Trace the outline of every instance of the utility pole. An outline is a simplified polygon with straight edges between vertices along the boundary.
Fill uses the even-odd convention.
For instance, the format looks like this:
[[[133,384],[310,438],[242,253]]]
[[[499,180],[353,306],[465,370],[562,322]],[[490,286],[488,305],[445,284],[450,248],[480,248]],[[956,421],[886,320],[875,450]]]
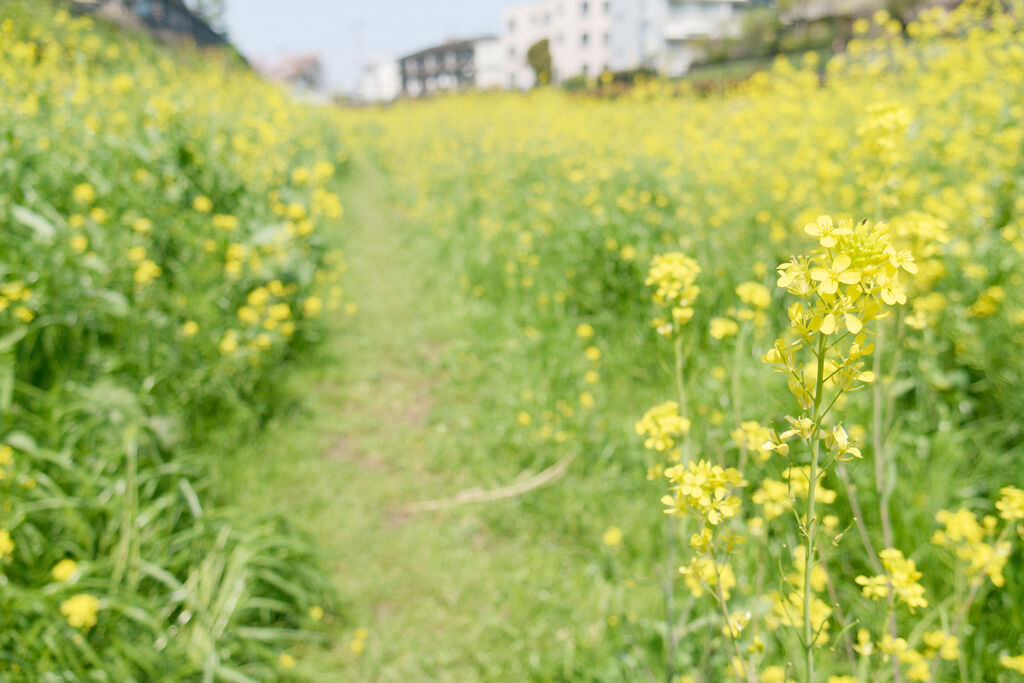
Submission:
[[[352,88],[353,92],[357,91],[359,87],[361,73],[363,69],[362,61],[361,34],[362,27],[359,20],[352,21],[352,38],[353,60],[353,81]]]

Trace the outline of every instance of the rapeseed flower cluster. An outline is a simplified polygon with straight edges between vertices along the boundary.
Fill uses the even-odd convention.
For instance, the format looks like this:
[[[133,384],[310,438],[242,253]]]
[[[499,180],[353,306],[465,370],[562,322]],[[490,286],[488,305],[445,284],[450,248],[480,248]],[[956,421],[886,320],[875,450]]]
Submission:
[[[672,252],[655,256],[652,260],[646,284],[655,288],[653,299],[655,303],[669,310],[667,317],[656,317],[653,324],[660,334],[669,336],[692,319],[694,312],[692,306],[700,292],[700,287],[695,284],[701,269],[695,260],[679,252]]]

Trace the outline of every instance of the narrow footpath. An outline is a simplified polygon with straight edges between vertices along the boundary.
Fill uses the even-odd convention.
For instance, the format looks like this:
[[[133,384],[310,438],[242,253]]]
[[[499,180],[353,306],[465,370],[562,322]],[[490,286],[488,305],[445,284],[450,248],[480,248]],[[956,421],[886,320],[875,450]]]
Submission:
[[[383,172],[364,161],[352,172],[345,204],[346,249],[345,300],[359,303],[353,317],[343,313],[325,351],[326,360],[295,379],[297,391],[308,393],[307,410],[301,416],[287,415],[270,427],[256,451],[237,455],[227,468],[238,496],[258,509],[279,511],[320,542],[343,600],[340,614],[328,616],[337,640],[332,648],[300,657],[295,673],[324,681],[495,680],[509,664],[489,660],[493,652],[508,659],[511,629],[501,606],[507,603],[510,570],[526,585],[531,578],[516,569],[531,552],[529,532],[513,539],[492,535],[472,505],[416,514],[401,511],[408,503],[448,496],[474,486],[451,436],[469,421],[465,414],[473,401],[472,392],[457,387],[445,363],[465,331],[454,286],[430,277],[442,268],[418,257],[410,227],[396,210]],[[368,634],[362,647],[352,637],[362,627]]]

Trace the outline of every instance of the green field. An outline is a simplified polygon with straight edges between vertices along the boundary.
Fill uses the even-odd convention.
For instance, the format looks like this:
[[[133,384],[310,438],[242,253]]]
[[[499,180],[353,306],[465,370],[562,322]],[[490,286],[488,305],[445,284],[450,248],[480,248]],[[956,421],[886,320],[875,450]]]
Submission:
[[[854,27],[859,37],[827,63],[785,61],[722,94],[694,95],[685,83],[648,81],[607,98],[542,89],[526,94],[467,94],[360,111],[300,104],[226,57],[166,48],[27,2],[0,6],[0,225],[0,484],[3,502],[0,659],[10,680],[613,681],[1015,681],[1024,671],[1023,476],[1024,336],[1024,56],[1020,8],[974,4],[926,12],[903,33],[887,15]]]

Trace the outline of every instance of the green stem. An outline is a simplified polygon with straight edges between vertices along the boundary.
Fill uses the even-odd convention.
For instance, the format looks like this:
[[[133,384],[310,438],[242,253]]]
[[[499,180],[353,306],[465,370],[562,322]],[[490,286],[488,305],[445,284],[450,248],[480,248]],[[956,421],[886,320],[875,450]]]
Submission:
[[[666,517],[666,559],[664,588],[663,586],[666,626],[666,668],[667,680],[671,681],[674,677],[674,668],[675,646],[676,637],[674,595],[674,571],[676,536],[673,517]],[[686,396],[683,375],[684,356],[681,337],[677,336],[674,341],[674,355],[675,381],[679,404],[680,416],[686,412]],[[683,442],[679,448],[684,448],[688,436],[683,434]],[[686,457],[681,457],[681,461],[685,461]]]
[[[663,591],[666,626],[665,644],[666,666],[666,682],[671,683],[675,676],[674,669],[675,647],[674,591],[675,537],[673,517],[666,515],[666,541],[665,576],[663,586]]]
[[[674,343],[675,365],[675,380],[678,397],[680,414],[682,415],[686,410],[686,400],[687,400],[683,375],[684,356],[682,345],[682,338],[677,336]]]
[[[749,671],[740,651],[737,638],[738,634],[733,631],[726,599],[724,593],[717,555],[712,548],[711,554],[713,567],[715,572],[716,582],[715,590],[711,591],[709,586],[704,587],[714,594],[718,605],[723,616],[725,629],[728,633],[736,663],[741,669],[741,675],[737,674],[733,667],[729,667],[738,680],[745,680],[751,683],[757,683],[757,671],[751,667]]]
[[[811,434],[811,457],[808,490],[807,516],[805,526],[806,534],[803,608],[804,614],[804,640],[806,660],[807,683],[814,683],[815,677],[814,646],[815,634],[811,618],[812,592],[812,576],[814,564],[814,540],[817,529],[817,521],[815,512],[818,465],[820,453],[820,412],[823,395],[825,366],[825,352],[826,336],[820,335],[817,356],[817,370],[813,417],[814,423]]]

